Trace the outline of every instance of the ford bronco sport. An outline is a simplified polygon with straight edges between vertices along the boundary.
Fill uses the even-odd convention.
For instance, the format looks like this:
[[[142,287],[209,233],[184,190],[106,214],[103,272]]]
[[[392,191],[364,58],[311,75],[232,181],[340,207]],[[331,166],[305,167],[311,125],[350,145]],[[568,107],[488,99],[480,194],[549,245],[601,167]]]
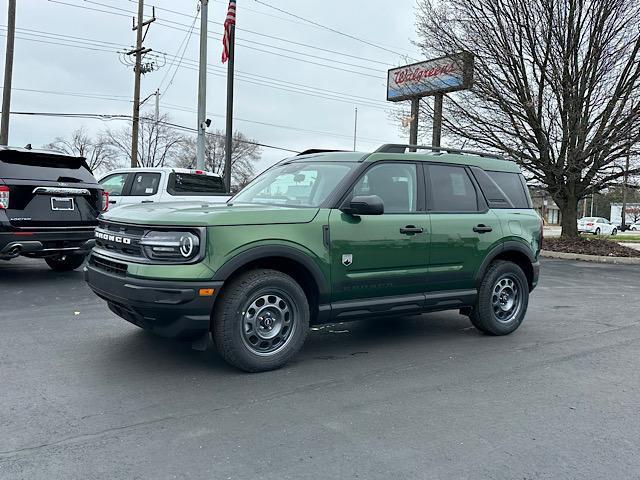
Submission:
[[[99,213],[108,207],[108,198],[93,176],[84,158],[64,155],[57,152],[22,148],[0,147],[0,260],[9,260],[20,255],[35,258],[43,258],[52,270],[65,271],[80,267],[94,243],[94,231]]]
[[[506,335],[517,329],[525,317],[529,296],[538,280],[542,223],[532,206],[524,179],[515,163],[476,152],[404,145],[386,145],[372,153],[310,151],[284,160],[269,169],[224,205],[201,203],[150,204],[123,208],[102,215],[96,233],[96,244],[85,271],[87,282],[113,312],[136,325],[164,336],[196,339],[194,345],[204,346],[209,332],[224,359],[244,371],[261,371],[281,367],[299,351],[312,324],[455,309],[468,316],[475,327],[489,335]],[[407,149],[427,150],[427,153],[406,153]]]

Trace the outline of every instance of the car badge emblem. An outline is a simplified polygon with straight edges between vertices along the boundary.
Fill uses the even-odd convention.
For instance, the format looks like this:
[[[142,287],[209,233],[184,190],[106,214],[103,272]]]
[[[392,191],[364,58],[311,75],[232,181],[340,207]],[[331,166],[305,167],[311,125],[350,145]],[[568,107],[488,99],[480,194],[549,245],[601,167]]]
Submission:
[[[350,266],[353,262],[353,255],[351,254],[343,254],[342,257],[342,261],[343,265],[348,266],[346,267]]]

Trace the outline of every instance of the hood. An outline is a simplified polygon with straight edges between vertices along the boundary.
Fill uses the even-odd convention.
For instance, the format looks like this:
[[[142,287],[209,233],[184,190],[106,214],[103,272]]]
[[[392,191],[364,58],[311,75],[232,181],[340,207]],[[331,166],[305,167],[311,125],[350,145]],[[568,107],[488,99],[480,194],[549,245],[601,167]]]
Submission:
[[[177,202],[173,203],[140,204],[119,207],[110,212],[103,213],[101,218],[108,221],[144,225],[197,226],[218,226],[305,223],[311,222],[318,213],[319,208],[306,208],[284,207],[265,205],[243,205],[209,204],[202,202]]]

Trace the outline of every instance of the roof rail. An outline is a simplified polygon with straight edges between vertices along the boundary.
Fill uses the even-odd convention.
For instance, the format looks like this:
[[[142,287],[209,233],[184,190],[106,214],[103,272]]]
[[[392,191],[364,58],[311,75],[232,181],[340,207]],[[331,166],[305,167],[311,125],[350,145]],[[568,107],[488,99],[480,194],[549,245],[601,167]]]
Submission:
[[[328,149],[308,149],[306,150],[301,152],[295,155],[298,156],[320,153],[339,152],[343,152],[346,150]]]
[[[484,152],[470,150],[456,149],[444,147],[403,144],[384,144],[373,153],[406,153],[407,149],[416,150],[430,150],[437,153],[447,153],[466,154],[502,160],[506,160],[504,157]]]

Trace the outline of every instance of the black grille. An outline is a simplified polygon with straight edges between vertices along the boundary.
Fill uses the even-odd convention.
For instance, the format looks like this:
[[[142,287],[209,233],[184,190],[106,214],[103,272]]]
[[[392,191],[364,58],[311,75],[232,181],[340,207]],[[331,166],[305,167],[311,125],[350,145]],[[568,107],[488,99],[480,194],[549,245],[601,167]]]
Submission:
[[[92,254],[89,260],[89,264],[105,272],[120,276],[126,276],[127,270],[126,264],[124,264],[93,255]]]
[[[96,232],[96,246],[109,252],[113,252],[127,256],[143,258],[144,256],[139,243],[145,231],[144,228],[102,221],[100,221]]]

